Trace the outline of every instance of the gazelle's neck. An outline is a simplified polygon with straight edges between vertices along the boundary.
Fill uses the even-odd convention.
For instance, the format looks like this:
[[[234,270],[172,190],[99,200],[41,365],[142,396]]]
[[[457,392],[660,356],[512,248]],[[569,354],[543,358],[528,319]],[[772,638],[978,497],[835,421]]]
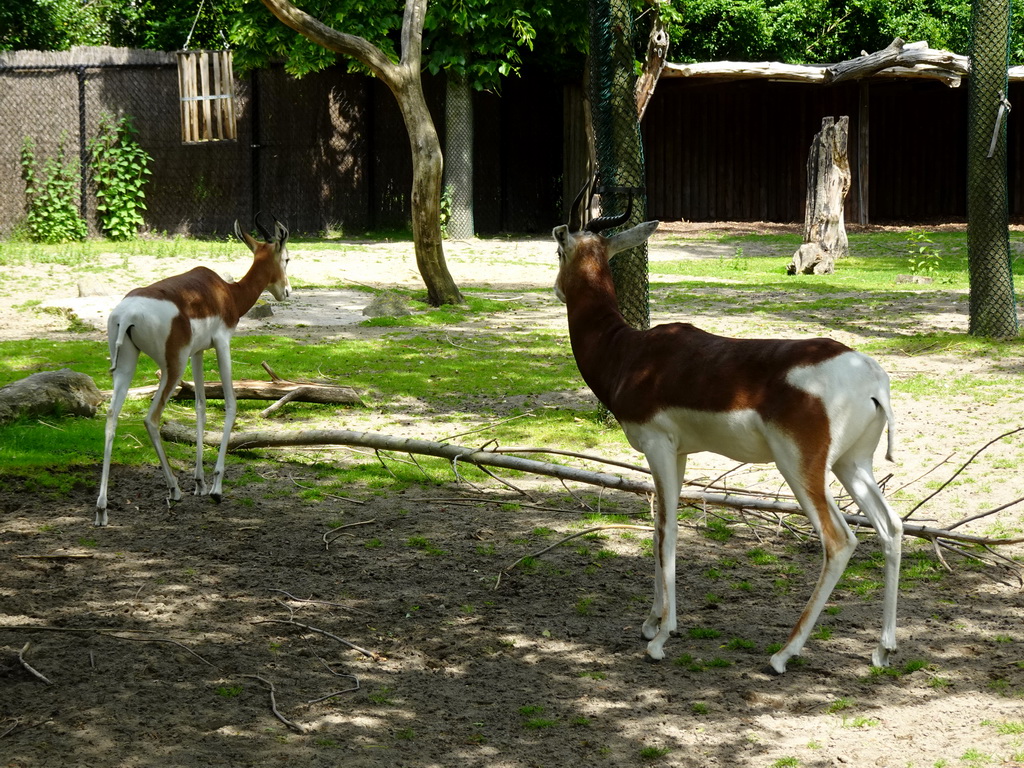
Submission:
[[[565,287],[568,327],[574,356],[582,376],[601,402],[613,410],[611,378],[618,369],[621,356],[629,350],[629,337],[638,332],[629,326],[618,308],[617,297],[611,273],[606,261],[599,257],[587,258],[586,262],[575,265],[572,283]]]
[[[270,283],[270,273],[269,264],[264,260],[257,258],[250,267],[247,273],[238,281],[228,285],[240,317],[250,310]]]

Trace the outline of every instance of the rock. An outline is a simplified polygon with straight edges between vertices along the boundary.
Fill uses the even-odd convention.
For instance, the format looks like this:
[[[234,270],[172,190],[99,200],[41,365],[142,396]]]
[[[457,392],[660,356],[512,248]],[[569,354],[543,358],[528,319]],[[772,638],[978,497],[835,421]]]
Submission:
[[[263,300],[259,300],[246,314],[245,316],[253,319],[265,319],[274,315],[274,310],[271,304]]]
[[[110,283],[95,277],[86,277],[79,280],[77,284],[78,293],[78,297],[95,297],[108,296],[112,294]]]
[[[58,371],[40,372],[0,388],[0,425],[25,416],[60,416],[69,415],[93,417],[104,399],[91,377],[66,368]]]
[[[918,275],[912,275],[900,274],[896,276],[895,282],[898,284],[906,284],[910,283],[919,284],[929,284],[934,282],[934,279],[930,277]]]
[[[403,297],[393,292],[385,292],[378,295],[362,310],[362,315],[370,317],[400,317],[412,314],[411,310],[407,306]]]

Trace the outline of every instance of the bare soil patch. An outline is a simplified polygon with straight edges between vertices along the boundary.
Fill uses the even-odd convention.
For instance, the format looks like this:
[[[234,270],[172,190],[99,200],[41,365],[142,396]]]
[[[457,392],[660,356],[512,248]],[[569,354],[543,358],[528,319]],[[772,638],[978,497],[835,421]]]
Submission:
[[[298,762],[307,766],[634,766],[909,766],[1024,765],[1024,689],[1023,595],[1013,574],[950,557],[955,572],[909,571],[901,599],[896,669],[918,659],[928,666],[900,676],[873,675],[869,665],[882,611],[872,566],[835,594],[821,631],[782,678],[763,674],[769,643],[784,641],[818,574],[819,546],[781,531],[740,527],[726,542],[710,539],[703,512],[681,530],[679,587],[681,635],[668,644],[669,661],[646,665],[638,630],[652,600],[652,562],[641,535],[578,539],[495,583],[501,568],[577,529],[590,507],[643,510],[643,498],[574,488],[575,498],[552,481],[515,480],[533,494],[529,500],[498,483],[353,490],[355,500],[305,501],[301,486],[316,484],[306,467],[284,452],[247,456],[247,470],[231,465],[223,504],[191,496],[168,510],[157,468],[114,468],[110,528],[91,527],[96,482],[59,497],[18,477],[0,478],[0,753],[4,766],[264,766]],[[988,402],[954,386],[933,395],[895,395],[900,438],[897,464],[876,463],[903,512],[989,439],[1024,423],[1019,386]],[[241,332],[274,332],[333,344],[382,332],[357,325],[368,287],[419,286],[409,245],[356,245],[338,257],[292,249],[295,280],[327,287],[305,290],[268,320],[248,321]],[[548,291],[555,269],[552,243],[538,240],[456,243],[447,247],[451,269],[462,286],[521,291],[523,308],[446,329],[456,343],[480,328],[564,327],[563,309]],[[84,324],[97,324],[123,290],[193,265],[139,258],[129,269],[108,271],[111,295],[77,305],[76,273],[49,267],[0,284],[2,338],[69,337],[67,315],[35,312],[24,304],[35,298],[73,311]],[[941,525],[1020,497],[1023,446],[1019,438],[994,445],[921,514]],[[927,349],[878,357],[893,379],[1018,381],[1024,364],[1019,352],[970,359],[951,349]],[[814,313],[716,315],[695,297],[691,321],[714,332],[752,337],[821,335]],[[348,411],[318,425],[435,439],[486,423],[436,426],[429,413]],[[888,313],[920,327],[966,331],[966,297],[956,292],[908,294]],[[847,318],[833,335],[852,346],[893,330],[891,320],[866,312]],[[665,244],[655,239],[651,261],[713,255],[713,243]],[[732,465],[703,454],[694,458],[691,478],[712,478]],[[591,397],[582,386],[575,392],[545,394],[561,407],[588,409]],[[777,488],[779,476],[760,467],[738,476],[739,483]],[[1014,507],[997,517],[1006,533],[1022,527],[1021,513]],[[869,562],[878,549],[868,534],[858,557]],[[324,451],[323,460],[351,461],[348,451]],[[991,533],[991,517],[963,529]],[[756,548],[777,558],[769,564],[750,556]],[[178,473],[188,492],[188,466]]]

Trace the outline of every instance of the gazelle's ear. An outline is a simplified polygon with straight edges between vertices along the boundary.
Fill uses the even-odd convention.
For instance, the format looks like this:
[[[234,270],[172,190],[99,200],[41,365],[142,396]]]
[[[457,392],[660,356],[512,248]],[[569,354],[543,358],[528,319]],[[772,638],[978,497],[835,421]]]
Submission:
[[[251,251],[255,252],[258,244],[256,240],[248,233],[243,230],[237,218],[234,225],[234,230],[235,234]]]
[[[647,241],[659,225],[660,221],[649,221],[642,223],[608,238],[608,252],[609,256],[622,251],[636,247]]]
[[[275,218],[274,221],[275,225],[274,236],[274,241],[281,245],[283,245],[287,240],[289,236],[289,230],[284,224]]]
[[[552,235],[559,247],[563,251],[567,251],[573,240],[569,227],[566,225],[559,225],[552,230]]]

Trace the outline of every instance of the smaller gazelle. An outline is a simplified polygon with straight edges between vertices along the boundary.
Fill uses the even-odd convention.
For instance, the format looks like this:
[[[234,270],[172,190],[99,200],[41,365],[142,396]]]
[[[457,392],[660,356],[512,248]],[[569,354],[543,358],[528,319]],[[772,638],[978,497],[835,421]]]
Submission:
[[[675,581],[678,500],[688,454],[707,450],[743,462],[774,462],[820,537],[823,549],[823,566],[816,585],[785,646],[770,658],[771,669],[782,674],[790,657],[799,654],[858,543],[829,492],[827,473],[831,469],[875,528],[885,555],[885,587],[881,641],[871,656],[875,666],[886,666],[896,646],[896,610],[903,524],[887,502],[873,476],[872,459],[883,430],[888,426],[888,458],[892,455],[894,423],[887,375],[873,359],[831,339],[785,340],[741,340],[711,335],[687,323],[663,324],[644,331],[632,329],[620,314],[608,261],[613,254],[644,244],[659,224],[649,221],[607,238],[599,232],[623,224],[629,215],[597,218],[583,230],[583,193],[574,205],[570,224],[553,229],[560,260],[554,293],[566,304],[571,348],[584,381],[619,422],[632,446],[645,455],[654,479],[656,494],[654,603],[642,629],[650,660],[664,659],[664,643],[677,628]]]
[[[241,280],[231,284],[204,266],[130,291],[114,309],[107,321],[113,392],[106,423],[102,474],[94,525],[107,526],[107,496],[111,456],[118,418],[134,375],[141,351],[153,358],[161,371],[161,379],[144,422],[165,476],[169,501],[181,500],[181,492],[166,456],[159,432],[161,416],[167,401],[179,385],[190,358],[194,380],[197,427],[195,495],[209,494],[216,502],[221,499],[227,446],[237,409],[232,380],[230,340],[240,318],[252,307],[265,289],[280,301],[291,294],[286,271],[289,258],[287,249],[288,229],[275,218],[273,235],[261,225],[257,214],[256,227],[267,242],[258,242],[235,222],[235,233],[254,254],[252,266]],[[203,473],[203,441],[206,403],[202,361],[204,350],[214,348],[224,392],[225,414],[223,435],[209,491]]]

